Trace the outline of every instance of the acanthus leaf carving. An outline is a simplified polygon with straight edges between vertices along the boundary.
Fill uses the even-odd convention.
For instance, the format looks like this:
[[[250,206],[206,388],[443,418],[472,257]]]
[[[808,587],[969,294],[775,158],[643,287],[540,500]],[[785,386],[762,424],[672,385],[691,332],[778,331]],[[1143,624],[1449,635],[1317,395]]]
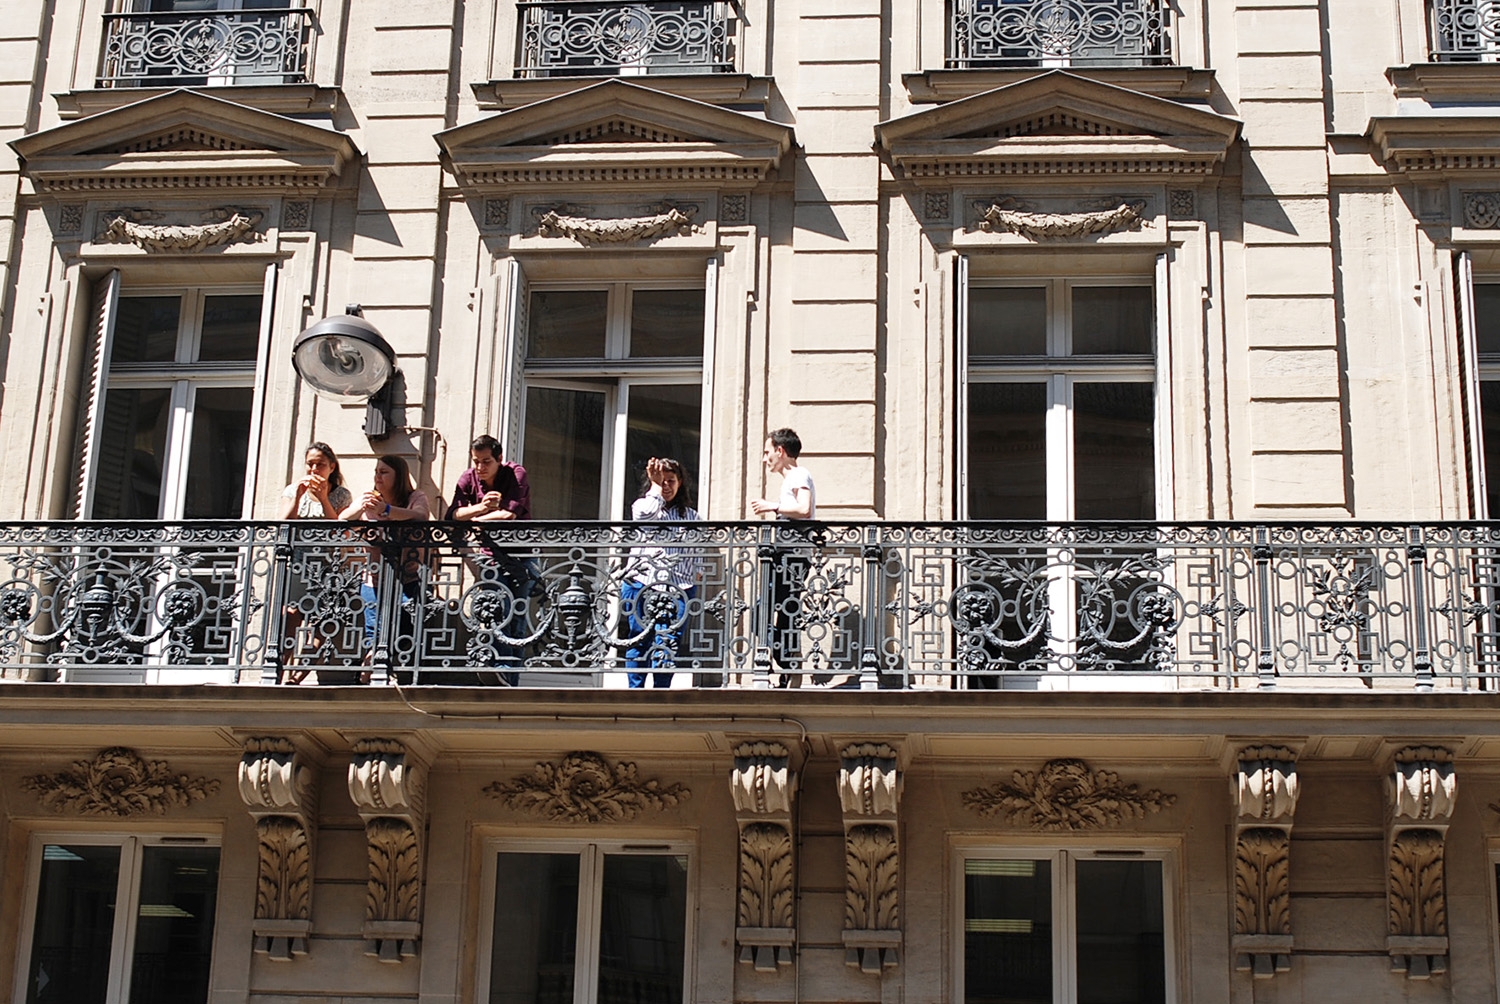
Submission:
[[[578,751],[569,754],[558,764],[538,762],[531,775],[519,775],[506,782],[494,782],[482,789],[486,794],[498,799],[510,808],[552,820],[582,823],[614,822],[632,820],[647,811],[660,812],[690,798],[691,791],[681,783],[664,785],[657,779],[642,780],[634,762],[611,762],[596,752]]]
[[[1003,813],[1010,824],[1046,831],[1078,831],[1118,826],[1129,819],[1142,819],[1149,814],[1159,812],[1175,803],[1177,796],[1154,789],[1142,790],[1137,783],[1123,784],[1117,774],[1107,770],[1094,771],[1082,760],[1067,758],[1048,761],[1039,772],[1014,771],[1010,785],[1000,781],[993,785],[962,792],[963,805],[985,818]]]
[[[842,747],[838,785],[845,832],[846,870],[844,941],[846,964],[873,975],[898,965],[902,936],[899,920],[899,851],[897,819],[902,782],[897,748],[884,742],[858,742]]]
[[[1444,835],[1436,830],[1411,829],[1400,832],[1392,841],[1390,855],[1389,933],[1393,935],[1443,937],[1447,935],[1444,864]]]
[[[257,825],[259,851],[256,906],[252,927],[255,951],[267,954],[272,961],[288,961],[307,952],[310,933],[314,834],[316,826],[316,795],[315,772],[303,762],[293,742],[286,737],[253,737],[246,740],[238,774],[239,791]]]
[[[1137,229],[1141,226],[1146,203],[1143,199],[1123,200],[1113,207],[1099,210],[1062,213],[1024,210],[1015,200],[1007,199],[980,208],[980,229],[987,232],[1009,232],[1035,240],[1075,238]]]
[[[367,942],[366,953],[385,963],[397,963],[417,955],[421,931],[422,854],[421,839],[424,828],[426,767],[400,739],[369,738],[354,743],[348,774],[349,793],[365,823],[368,864],[365,920],[362,931]]]
[[[665,205],[659,212],[648,216],[608,218],[587,217],[567,214],[557,209],[546,210],[538,218],[538,235],[544,237],[557,237],[568,238],[582,244],[618,244],[694,232],[692,209]]]
[[[737,921],[739,926],[757,928],[790,928],[793,924],[794,889],[792,879],[794,858],[791,837],[786,827],[775,823],[753,823],[743,828],[740,835],[740,884]]]
[[[1290,970],[1293,941],[1290,922],[1290,835],[1301,786],[1296,769],[1296,751],[1285,746],[1265,745],[1241,748],[1238,755],[1234,794],[1236,810],[1234,933],[1232,940],[1238,970],[1251,972],[1256,979],[1266,979]]]
[[[792,816],[797,790],[797,773],[790,767],[790,751],[782,742],[757,740],[740,743],[733,747],[734,761],[729,780],[739,828],[739,885],[736,936],[740,961],[762,972],[773,972],[792,961],[795,932],[796,855],[792,838]]]
[[[52,774],[38,774],[23,778],[21,788],[36,793],[41,806],[55,813],[73,812],[79,815],[125,817],[149,814],[163,815],[170,808],[183,808],[217,793],[221,783],[216,779],[174,773],[165,761],[147,761],[132,749],[113,747],[101,751],[91,759],[75,761],[69,769]]]
[[[1237,839],[1235,865],[1235,933],[1241,935],[1290,935],[1289,854],[1290,841],[1287,833],[1280,829],[1263,827],[1244,830]]]
[[[255,229],[264,214],[254,210],[222,209],[207,214],[219,219],[201,224],[150,224],[139,221],[137,212],[122,211],[110,218],[105,228],[104,237],[112,242],[132,244],[149,252],[169,251],[182,252],[196,252],[236,242],[254,242],[264,238]]]
[[[845,930],[892,930],[899,927],[897,884],[899,873],[899,850],[895,835],[890,827],[882,825],[860,825],[850,829],[846,841],[846,897]]]

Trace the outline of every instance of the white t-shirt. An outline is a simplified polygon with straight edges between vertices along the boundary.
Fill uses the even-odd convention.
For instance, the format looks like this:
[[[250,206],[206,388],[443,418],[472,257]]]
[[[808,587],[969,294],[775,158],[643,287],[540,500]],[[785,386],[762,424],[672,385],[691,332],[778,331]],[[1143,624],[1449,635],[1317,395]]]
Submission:
[[[816,519],[816,495],[814,483],[809,471],[801,466],[793,466],[783,471],[783,481],[778,505],[781,510],[798,507],[797,489],[806,489],[809,497],[809,506],[808,519]],[[785,515],[778,514],[778,519],[788,519]]]

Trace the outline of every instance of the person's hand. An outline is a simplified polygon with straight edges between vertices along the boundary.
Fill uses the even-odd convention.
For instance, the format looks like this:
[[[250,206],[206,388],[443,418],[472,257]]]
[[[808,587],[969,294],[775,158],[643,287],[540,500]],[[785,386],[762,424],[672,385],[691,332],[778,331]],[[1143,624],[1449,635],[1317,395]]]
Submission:
[[[299,483],[298,494],[310,491],[321,500],[326,498],[330,489],[326,478],[316,474],[306,474]]]
[[[665,464],[658,458],[653,457],[649,459],[646,465],[646,474],[649,481],[652,485],[659,487],[663,485],[664,477],[666,470]]]
[[[377,492],[371,490],[365,492],[362,497],[362,502],[364,510],[367,514],[374,516],[385,508],[386,504],[384,500]]]
[[[752,512],[758,515],[775,514],[779,513],[779,505],[766,499],[754,499],[750,505]]]
[[[484,506],[486,512],[495,512],[501,509],[505,501],[503,493],[496,491],[490,491],[485,494],[480,501]]]

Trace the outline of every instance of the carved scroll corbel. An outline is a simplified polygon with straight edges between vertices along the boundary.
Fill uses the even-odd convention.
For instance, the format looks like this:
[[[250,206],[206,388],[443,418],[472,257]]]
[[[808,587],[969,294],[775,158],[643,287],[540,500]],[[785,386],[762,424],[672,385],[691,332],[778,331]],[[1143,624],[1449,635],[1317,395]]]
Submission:
[[[846,864],[846,898],[843,937],[846,964],[873,975],[898,965],[902,938],[899,909],[899,853],[897,815],[902,782],[896,749],[885,743],[857,743],[843,748],[838,782],[845,834]]]
[[[1300,789],[1294,751],[1283,746],[1248,747],[1240,751],[1236,781],[1235,912],[1232,945],[1238,970],[1251,972],[1256,979],[1265,979],[1290,969],[1292,945],[1289,904],[1290,833]]]
[[[1452,751],[1437,747],[1408,747],[1395,754],[1391,793],[1392,814],[1388,861],[1388,927],[1387,948],[1393,971],[1404,972],[1408,979],[1421,980],[1446,970],[1448,949],[1444,841],[1457,794]]]
[[[307,953],[311,924],[313,861],[317,815],[316,771],[305,762],[290,739],[279,737],[247,738],[238,773],[239,791],[257,825],[259,867],[255,911],[252,927],[254,951],[266,954],[273,961],[287,961]]]
[[[797,773],[790,768],[789,749],[777,742],[746,742],[734,747],[734,766],[729,779],[739,827],[739,885],[736,933],[740,961],[764,973],[792,963],[795,940],[795,859],[792,822],[796,793]]]
[[[372,738],[355,743],[348,775],[349,792],[365,825],[369,866],[363,936],[367,942],[366,953],[388,963],[398,963],[417,954],[421,933],[421,844],[424,828],[426,767],[399,741]]]

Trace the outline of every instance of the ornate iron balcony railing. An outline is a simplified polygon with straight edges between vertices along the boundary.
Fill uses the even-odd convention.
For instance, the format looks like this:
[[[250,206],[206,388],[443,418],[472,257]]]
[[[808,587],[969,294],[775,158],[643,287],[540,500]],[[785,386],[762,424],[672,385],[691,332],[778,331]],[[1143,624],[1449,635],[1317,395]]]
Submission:
[[[1495,0],[1431,0],[1431,58],[1435,61],[1500,61],[1500,3]]]
[[[235,84],[302,83],[311,78],[313,13],[308,7],[183,13],[133,13],[104,15],[105,33],[98,86],[103,87],[146,86],[216,83]]]
[[[536,0],[518,3],[519,29],[517,76],[532,77],[711,72],[734,71],[737,20],[732,17],[730,3],[705,0],[678,0],[671,2],[604,0],[577,3],[570,0]]]
[[[306,521],[281,523],[0,523],[0,678],[63,681],[265,682],[596,685],[625,670],[690,674],[695,685],[768,687],[785,682],[883,688],[1222,688],[1311,687],[1500,689],[1500,524],[1372,524],[690,523],[356,524]]]
[[[948,67],[961,69],[998,66],[1089,65],[1110,66],[1171,64],[1171,8],[1167,0],[951,0]]]

